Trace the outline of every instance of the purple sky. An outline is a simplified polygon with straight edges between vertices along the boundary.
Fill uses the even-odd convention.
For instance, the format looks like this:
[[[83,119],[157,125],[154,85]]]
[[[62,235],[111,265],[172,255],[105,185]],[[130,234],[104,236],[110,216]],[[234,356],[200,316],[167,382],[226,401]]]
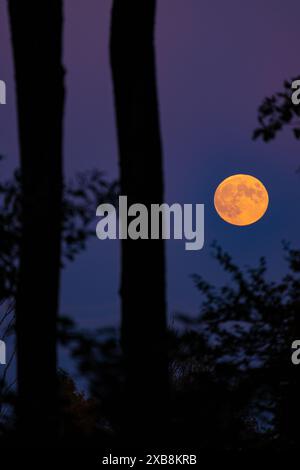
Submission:
[[[300,220],[299,216],[300,178],[295,172],[300,163],[300,146],[287,130],[273,143],[251,142],[251,133],[256,126],[257,109],[263,97],[281,88],[283,80],[299,75],[298,56],[300,3],[296,0],[253,0],[247,3],[236,0],[158,0],[156,41],[158,78],[165,163],[166,195],[167,202],[206,203],[205,249],[199,252],[186,252],[181,241],[168,243],[168,300],[170,313],[177,311],[196,312],[200,303],[200,298],[189,277],[191,273],[200,273],[217,284],[222,278],[219,268],[210,256],[210,243],[215,240],[232,253],[239,263],[250,263],[265,254],[274,275],[280,275],[284,267],[282,259],[281,240],[287,239],[300,246]],[[111,179],[117,176],[117,151],[111,81],[108,52],[110,0],[65,0],[65,44],[64,60],[67,71],[67,95],[65,129],[65,168],[67,177],[76,171],[96,167],[105,170]],[[95,240],[83,254],[63,274],[61,301],[61,312],[75,317],[83,327],[113,324],[119,317],[118,283],[119,271],[119,247],[117,242],[102,242]],[[262,180],[270,193],[270,207],[268,213],[259,223],[247,228],[238,228],[224,223],[215,212],[213,206],[214,190],[221,180],[233,173],[250,173]],[[8,88],[8,105],[0,107],[0,152],[8,157],[1,170],[7,175],[18,162],[18,153],[12,59],[5,2],[0,2],[0,78],[6,80]]]

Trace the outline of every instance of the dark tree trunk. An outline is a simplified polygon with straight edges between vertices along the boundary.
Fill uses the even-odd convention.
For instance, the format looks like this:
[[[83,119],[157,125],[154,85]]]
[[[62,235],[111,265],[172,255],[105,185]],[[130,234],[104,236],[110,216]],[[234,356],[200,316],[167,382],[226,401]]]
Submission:
[[[155,0],[115,0],[113,4],[111,35],[111,59],[114,87],[120,159],[121,185],[121,194],[128,196],[128,204],[139,203],[145,204],[149,208],[151,203],[163,203],[163,170],[156,83],[154,43]],[[127,380],[124,399],[126,432],[132,446],[163,434],[167,416],[168,379],[166,345],[166,316],[164,244],[163,240],[122,240],[122,251],[121,299],[122,303],[122,322],[121,337],[126,369]]]
[[[61,217],[62,182],[62,129],[64,94],[62,58],[62,35],[63,17],[61,0],[31,1],[9,0],[9,7],[14,57],[17,96],[22,178],[22,231],[20,268],[16,309],[18,380],[18,423],[22,438],[52,439],[56,435],[58,422],[58,402],[56,368],[56,330],[59,288]]]

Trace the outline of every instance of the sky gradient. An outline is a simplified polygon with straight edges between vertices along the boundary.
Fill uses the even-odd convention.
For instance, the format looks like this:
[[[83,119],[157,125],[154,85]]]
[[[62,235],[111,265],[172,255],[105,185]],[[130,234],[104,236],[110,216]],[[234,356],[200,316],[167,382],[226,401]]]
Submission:
[[[299,214],[300,176],[295,173],[300,164],[300,146],[287,129],[269,144],[251,141],[252,130],[257,126],[257,109],[263,98],[281,89],[283,81],[299,74],[298,57],[300,3],[296,0],[255,0],[251,2],[211,0],[158,0],[156,35],[157,69],[167,202],[205,203],[205,248],[198,252],[186,252],[183,241],[167,242],[168,276],[168,310],[171,318],[175,311],[194,313],[199,310],[200,298],[190,278],[193,273],[201,274],[214,283],[223,281],[223,275],[211,256],[210,244],[215,240],[231,253],[239,264],[253,263],[262,255],[266,256],[273,277],[277,277],[285,270],[281,243],[283,239],[291,241],[295,247],[300,247],[300,219]],[[119,175],[112,88],[108,49],[111,0],[65,0],[65,27],[64,58],[67,92],[65,123],[65,174],[70,178],[75,171],[96,168],[103,169],[111,180]],[[83,328],[114,324],[119,320],[119,242],[101,242],[94,239],[87,250],[62,275],[61,312],[74,317]],[[223,179],[235,173],[248,173],[260,179],[268,189],[270,200],[268,212],[260,222],[248,227],[231,226],[222,221],[214,210],[213,199],[215,189]],[[0,0],[0,78],[6,81],[8,90],[7,105],[0,107],[0,153],[7,157],[0,170],[7,176],[18,163],[18,149],[13,71],[6,2]]]

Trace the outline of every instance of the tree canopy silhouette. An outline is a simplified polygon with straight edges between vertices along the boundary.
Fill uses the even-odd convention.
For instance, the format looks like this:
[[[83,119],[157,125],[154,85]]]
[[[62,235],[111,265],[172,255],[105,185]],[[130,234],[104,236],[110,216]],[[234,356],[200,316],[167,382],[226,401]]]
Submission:
[[[218,288],[198,275],[193,276],[194,284],[201,294],[202,302],[199,315],[177,314],[177,321],[168,331],[169,370],[171,390],[170,427],[164,441],[165,446],[182,446],[188,448],[211,449],[296,448],[299,444],[297,396],[299,392],[299,381],[297,369],[291,362],[291,347],[299,321],[300,251],[285,245],[284,250],[287,263],[287,274],[277,281],[269,279],[266,261],[262,257],[256,267],[239,267],[218,245],[214,245],[213,254],[230,279]],[[122,411],[122,394],[126,371],[116,332],[108,329],[91,332],[78,331],[70,320],[65,319],[62,326],[60,339],[69,347],[72,357],[78,362],[79,371],[89,380],[90,391],[98,418],[109,432],[112,445],[119,443]],[[149,397],[152,403],[145,402],[145,406],[155,406],[155,397]],[[155,426],[161,426],[158,418]]]
[[[291,98],[292,82],[299,79],[299,76],[289,81],[284,81],[283,90],[265,98],[259,107],[258,112],[258,118],[259,126],[254,130],[253,135],[254,140],[261,138],[266,142],[273,140],[277,136],[278,132],[282,130],[287,126],[291,128],[296,139],[300,139],[300,106],[295,106],[292,102]]]

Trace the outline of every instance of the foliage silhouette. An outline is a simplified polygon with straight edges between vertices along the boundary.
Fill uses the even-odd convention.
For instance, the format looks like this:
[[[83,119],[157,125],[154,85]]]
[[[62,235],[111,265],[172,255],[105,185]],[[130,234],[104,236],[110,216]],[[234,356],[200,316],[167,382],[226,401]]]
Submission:
[[[300,139],[300,106],[295,106],[292,102],[291,98],[292,90],[291,86],[293,81],[299,79],[299,76],[289,81],[285,81],[283,85],[283,90],[274,94],[271,96],[264,99],[258,110],[258,115],[259,127],[254,130],[253,135],[254,140],[261,138],[266,142],[275,139],[279,131],[283,130],[283,127],[290,126],[296,139]]]
[[[298,327],[299,315],[300,252],[285,244],[284,251],[288,267],[287,274],[279,281],[268,280],[266,261],[261,257],[257,267],[239,268],[228,255],[216,244],[213,248],[213,254],[222,267],[230,276],[228,283],[217,288],[198,276],[192,276],[202,298],[202,304],[199,316],[177,315],[176,327],[169,328],[168,338],[169,370],[171,389],[171,420],[170,427],[164,438],[164,447],[180,446],[184,448],[242,450],[257,448],[281,449],[296,448],[299,444],[297,401],[299,386],[297,367],[291,364],[291,345]],[[102,418],[99,427],[104,426],[115,446],[119,442],[123,401],[125,370],[116,330],[99,330],[93,333],[79,332],[70,320],[64,319],[59,338],[68,346],[81,374],[88,379],[90,386],[90,395],[94,402],[97,416]],[[145,402],[145,406],[155,406],[155,398],[152,403]],[[158,418],[156,426],[161,426]]]
[[[179,446],[185,448],[238,450],[255,449],[289,449],[299,447],[298,416],[298,403],[299,381],[297,369],[291,362],[291,345],[298,330],[299,316],[300,251],[292,249],[288,244],[284,244],[284,252],[287,263],[287,274],[279,281],[269,280],[266,262],[262,257],[256,267],[239,268],[230,257],[216,243],[213,247],[213,256],[229,276],[228,282],[217,288],[198,275],[192,277],[202,299],[199,316],[177,314],[175,325],[169,328],[168,335],[169,372],[171,390],[170,413],[170,427],[164,438],[164,448]],[[58,326],[58,339],[61,345],[68,349],[77,366],[79,374],[89,383],[88,399],[77,392],[72,379],[63,373],[59,374],[63,401],[61,405],[61,437],[91,447],[97,442],[113,447],[124,444],[122,429],[126,368],[119,342],[118,330],[112,328],[89,331],[79,330],[71,319],[62,317]],[[155,406],[155,397],[152,403],[145,402],[145,406]],[[158,418],[155,426],[161,426]],[[6,432],[10,429],[8,421]]]

